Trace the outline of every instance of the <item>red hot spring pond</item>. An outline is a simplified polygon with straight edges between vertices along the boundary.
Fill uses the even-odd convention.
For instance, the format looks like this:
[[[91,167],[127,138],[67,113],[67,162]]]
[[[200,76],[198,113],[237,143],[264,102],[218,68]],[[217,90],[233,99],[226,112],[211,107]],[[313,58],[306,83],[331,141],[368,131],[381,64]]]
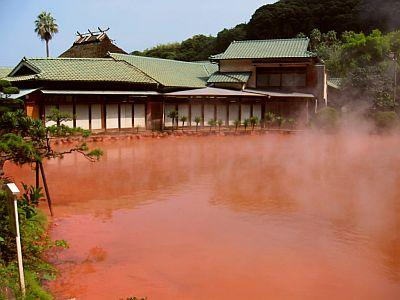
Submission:
[[[400,299],[400,138],[395,136],[346,135],[322,136],[314,134],[282,135],[271,134],[262,136],[218,137],[193,137],[104,142],[94,146],[103,148],[105,154],[99,163],[91,163],[78,155],[71,155],[62,160],[46,161],[46,169],[55,212],[51,234],[53,239],[66,239],[71,247],[52,259],[62,273],[49,287],[57,299],[125,299],[131,296],[161,299]],[[18,181],[32,182],[35,174],[29,169],[7,165],[6,172]]]

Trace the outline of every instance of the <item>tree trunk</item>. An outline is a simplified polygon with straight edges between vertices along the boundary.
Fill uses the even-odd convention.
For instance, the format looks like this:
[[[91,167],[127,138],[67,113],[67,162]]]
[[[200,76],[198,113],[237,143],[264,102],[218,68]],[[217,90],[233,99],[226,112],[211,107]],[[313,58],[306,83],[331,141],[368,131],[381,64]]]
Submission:
[[[49,208],[51,216],[53,216],[52,204],[49,191],[48,189],[47,182],[45,174],[44,169],[42,162],[39,162],[40,171],[42,176],[42,179],[45,190],[46,196],[48,203]]]
[[[48,58],[49,56],[49,44],[48,46],[49,42],[48,40],[45,40],[46,44],[46,54]]]

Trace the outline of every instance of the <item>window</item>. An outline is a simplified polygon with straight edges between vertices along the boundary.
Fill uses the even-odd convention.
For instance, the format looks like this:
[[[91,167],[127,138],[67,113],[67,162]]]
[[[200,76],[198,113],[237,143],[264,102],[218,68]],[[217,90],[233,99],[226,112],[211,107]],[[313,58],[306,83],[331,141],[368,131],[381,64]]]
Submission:
[[[302,68],[257,68],[257,88],[274,88],[297,87],[306,87],[306,70]]]
[[[293,73],[285,73],[287,74],[282,74],[282,86],[285,87],[302,87],[306,86],[306,76],[305,74]]]

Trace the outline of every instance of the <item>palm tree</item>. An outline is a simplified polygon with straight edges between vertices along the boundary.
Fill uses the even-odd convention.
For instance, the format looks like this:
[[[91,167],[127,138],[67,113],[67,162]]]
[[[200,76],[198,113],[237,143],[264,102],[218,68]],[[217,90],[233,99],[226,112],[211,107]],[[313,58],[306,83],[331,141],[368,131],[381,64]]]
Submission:
[[[178,111],[174,110],[170,111],[169,111],[167,115],[167,117],[171,118],[172,120],[172,130],[174,130],[175,120],[176,120],[177,125],[178,123]]]
[[[54,35],[54,34],[58,32],[58,26],[55,22],[56,20],[52,17],[51,13],[48,13],[44,11],[40,13],[35,21],[35,32],[36,32],[42,41],[43,39],[46,43],[46,53],[48,58],[49,56],[49,48],[48,44]]]
[[[265,121],[267,125],[268,130],[272,124],[276,121],[276,117],[274,113],[272,112],[267,112],[265,115]]]
[[[250,123],[250,119],[245,119],[243,122],[243,124],[246,132],[248,126]]]
[[[181,115],[180,120],[182,123],[182,132],[184,129],[184,125],[188,118],[186,116],[182,116]]]
[[[235,128],[235,132],[236,132],[238,128],[241,124],[240,120],[235,120],[234,123]]]
[[[256,116],[251,116],[249,120],[252,127],[252,131],[254,131],[254,127],[259,123],[259,118]]]
[[[194,120],[196,124],[196,131],[197,133],[199,123],[203,120],[202,119],[200,116],[196,116]]]
[[[280,130],[285,123],[286,123],[286,119],[285,118],[281,116],[277,116],[276,119],[276,121],[278,125],[278,126]]]
[[[221,131],[221,127],[223,124],[223,122],[220,118],[217,122],[219,129],[219,133]]]
[[[208,122],[209,127],[210,125],[210,133],[211,131],[214,125],[215,127],[217,123],[215,119],[211,118],[213,119],[210,119]]]

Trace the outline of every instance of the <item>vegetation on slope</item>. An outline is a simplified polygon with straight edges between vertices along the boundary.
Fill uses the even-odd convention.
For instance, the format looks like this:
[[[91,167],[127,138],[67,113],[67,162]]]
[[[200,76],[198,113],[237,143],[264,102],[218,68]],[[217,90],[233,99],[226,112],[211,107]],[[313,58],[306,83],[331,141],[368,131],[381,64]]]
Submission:
[[[161,45],[142,51],[134,51],[133,54],[154,57],[191,61],[207,60],[211,55],[223,52],[233,40],[281,38],[291,38],[301,33],[309,36],[313,29],[317,28],[322,32],[336,31],[340,36],[343,32],[350,31],[369,33],[376,28],[385,33],[400,28],[400,2],[396,0],[377,1],[373,0],[282,0],[272,4],[268,4],[261,7],[254,13],[248,24],[240,24],[233,28],[220,31],[216,37],[200,35],[194,36],[180,43],[176,43]]]

